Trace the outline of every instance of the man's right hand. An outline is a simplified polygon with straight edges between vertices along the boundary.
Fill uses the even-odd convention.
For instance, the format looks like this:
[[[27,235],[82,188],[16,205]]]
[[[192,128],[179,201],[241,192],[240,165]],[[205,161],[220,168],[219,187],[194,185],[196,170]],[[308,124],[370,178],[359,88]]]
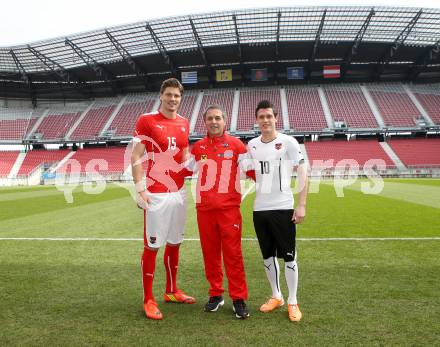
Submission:
[[[147,195],[147,192],[145,191],[141,191],[143,192],[137,193],[137,204],[138,208],[145,210],[149,207],[150,201],[150,200]]]

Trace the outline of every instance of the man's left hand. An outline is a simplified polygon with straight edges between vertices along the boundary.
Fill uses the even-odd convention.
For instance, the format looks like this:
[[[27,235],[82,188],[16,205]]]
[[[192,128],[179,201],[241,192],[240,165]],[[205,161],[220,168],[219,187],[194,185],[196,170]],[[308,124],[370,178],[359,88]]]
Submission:
[[[304,220],[306,211],[305,210],[305,206],[300,205],[298,206],[297,206],[293,213],[292,220],[295,224],[301,224]]]

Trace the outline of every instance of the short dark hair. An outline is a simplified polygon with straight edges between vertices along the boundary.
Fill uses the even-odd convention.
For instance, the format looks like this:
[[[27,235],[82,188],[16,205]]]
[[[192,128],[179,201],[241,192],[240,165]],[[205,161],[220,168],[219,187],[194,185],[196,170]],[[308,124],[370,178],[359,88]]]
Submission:
[[[271,108],[273,111],[275,117],[277,117],[278,114],[275,108],[273,103],[268,100],[261,100],[258,104],[256,109],[255,112],[255,117],[257,117],[257,114],[258,110],[263,109]]]
[[[209,111],[214,109],[219,110],[221,111],[223,119],[226,121],[227,116],[225,112],[221,106],[217,104],[212,104],[214,105],[209,105],[205,111],[204,110],[203,117],[204,121],[208,112]]]
[[[161,93],[162,95],[166,88],[170,87],[174,88],[178,88],[182,96],[184,90],[182,84],[175,78],[170,78],[163,81],[160,88],[160,95]]]

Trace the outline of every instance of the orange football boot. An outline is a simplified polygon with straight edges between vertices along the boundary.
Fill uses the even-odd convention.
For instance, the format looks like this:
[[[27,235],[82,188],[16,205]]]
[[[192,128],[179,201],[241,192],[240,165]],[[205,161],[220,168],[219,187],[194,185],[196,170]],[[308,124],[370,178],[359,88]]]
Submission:
[[[167,302],[176,303],[193,304],[197,301],[192,297],[187,295],[181,290],[180,289],[173,293],[165,293],[164,296],[164,301]]]
[[[261,304],[260,311],[265,313],[270,312],[284,305],[284,299],[282,298],[278,298],[272,297],[268,299],[267,302],[262,305]]]
[[[147,318],[153,319],[155,320],[159,320],[163,319],[163,316],[161,312],[158,307],[158,304],[153,300],[155,299],[149,299],[144,305],[145,315],[146,313]]]
[[[289,319],[293,322],[298,322],[301,320],[302,316],[302,314],[297,304],[293,305],[289,304],[288,307],[288,313]]]

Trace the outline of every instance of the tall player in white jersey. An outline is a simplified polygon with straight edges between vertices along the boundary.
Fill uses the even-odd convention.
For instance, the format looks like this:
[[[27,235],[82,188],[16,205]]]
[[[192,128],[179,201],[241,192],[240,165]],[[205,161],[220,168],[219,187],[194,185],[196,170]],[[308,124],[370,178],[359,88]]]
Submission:
[[[288,303],[288,311],[289,319],[296,322],[301,320],[302,314],[297,303],[298,271],[296,257],[296,224],[300,224],[305,217],[308,180],[307,169],[298,143],[294,138],[284,134],[278,133],[276,129],[277,114],[271,101],[263,100],[258,105],[255,112],[257,123],[261,131],[261,136],[253,139],[248,143],[248,152],[251,157],[256,176],[256,198],[254,204],[253,220],[264,262],[265,271],[272,290],[272,295],[259,309],[263,312],[269,312],[284,305],[284,299],[280,289],[279,278],[280,270],[277,258],[283,258],[285,263],[285,276],[289,292]],[[294,210],[294,199],[291,187],[291,178],[294,168],[297,168],[297,186],[299,190],[297,206]]]

